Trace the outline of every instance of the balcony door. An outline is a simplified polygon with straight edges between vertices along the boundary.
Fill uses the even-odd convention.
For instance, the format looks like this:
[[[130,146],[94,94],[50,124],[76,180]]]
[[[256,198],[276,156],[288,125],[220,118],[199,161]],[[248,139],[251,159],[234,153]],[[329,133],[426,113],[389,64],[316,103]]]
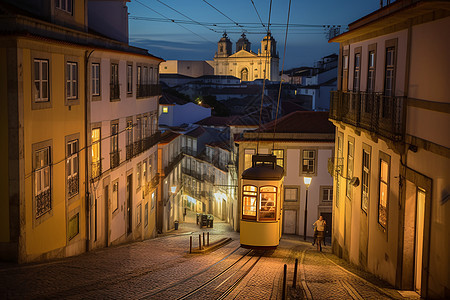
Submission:
[[[127,201],[126,228],[127,234],[130,234],[132,231],[132,202],[133,204],[132,197],[133,192],[132,181],[132,174],[127,175],[126,188],[126,203]]]

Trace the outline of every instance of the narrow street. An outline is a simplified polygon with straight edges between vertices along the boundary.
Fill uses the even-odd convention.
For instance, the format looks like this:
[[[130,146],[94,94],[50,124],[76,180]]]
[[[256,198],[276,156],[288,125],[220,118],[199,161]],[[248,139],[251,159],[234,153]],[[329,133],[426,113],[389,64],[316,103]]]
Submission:
[[[194,221],[192,213],[185,223],[180,224],[180,229],[154,239],[91,252],[75,257],[67,258],[46,263],[22,265],[2,264],[0,271],[0,299],[28,299],[32,298],[69,299],[97,299],[101,298],[118,299],[282,299],[283,273],[284,264],[287,264],[287,294],[289,299],[406,299],[398,292],[369,274],[357,270],[331,253],[329,244],[323,248],[323,252],[317,252],[310,242],[305,242],[297,236],[284,236],[277,250],[269,251],[257,251],[241,248],[239,242],[239,234],[231,231],[229,225],[215,220],[213,228],[204,228],[200,230]],[[189,254],[189,239],[193,235],[193,248],[198,248],[198,236],[202,231],[210,232],[210,244],[225,238],[231,238],[231,241],[212,251],[199,254],[195,253]],[[292,288],[296,257],[299,263],[296,287]]]

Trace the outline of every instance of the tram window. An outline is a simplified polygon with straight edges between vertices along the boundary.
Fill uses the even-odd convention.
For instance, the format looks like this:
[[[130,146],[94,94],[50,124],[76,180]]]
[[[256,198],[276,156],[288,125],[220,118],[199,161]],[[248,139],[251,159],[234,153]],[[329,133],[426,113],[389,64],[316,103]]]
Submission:
[[[270,186],[260,187],[260,203],[259,208],[260,206],[259,220],[275,220],[276,211],[276,207],[277,191],[276,187]]]
[[[247,185],[243,186],[243,216],[242,214],[243,219],[256,219],[256,205],[257,187],[255,186],[250,185]]]

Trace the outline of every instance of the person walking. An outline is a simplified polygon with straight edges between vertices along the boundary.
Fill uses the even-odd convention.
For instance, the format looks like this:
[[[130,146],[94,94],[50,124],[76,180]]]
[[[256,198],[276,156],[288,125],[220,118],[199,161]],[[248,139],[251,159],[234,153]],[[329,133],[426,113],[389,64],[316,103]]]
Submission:
[[[313,223],[312,227],[313,226],[314,233],[312,245],[314,246],[316,242],[317,236],[317,228]]]
[[[320,215],[318,220],[315,221],[313,225],[314,225],[317,230],[317,236],[316,240],[317,244],[317,249],[318,251],[322,251],[322,242],[324,238],[324,237],[326,222],[323,218],[322,215]]]

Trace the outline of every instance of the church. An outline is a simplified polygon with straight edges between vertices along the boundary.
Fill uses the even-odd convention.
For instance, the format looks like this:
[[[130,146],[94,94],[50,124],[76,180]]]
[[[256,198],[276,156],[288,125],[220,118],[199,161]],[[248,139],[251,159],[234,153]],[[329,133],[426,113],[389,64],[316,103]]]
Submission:
[[[251,45],[244,32],[236,44],[236,52],[232,54],[232,43],[225,32],[218,43],[218,49],[214,57],[214,75],[227,75],[239,78],[243,81],[252,81],[265,78],[272,81],[280,81],[279,68],[279,57],[276,48],[276,42],[269,31],[261,42],[261,47],[256,54],[251,49]]]

